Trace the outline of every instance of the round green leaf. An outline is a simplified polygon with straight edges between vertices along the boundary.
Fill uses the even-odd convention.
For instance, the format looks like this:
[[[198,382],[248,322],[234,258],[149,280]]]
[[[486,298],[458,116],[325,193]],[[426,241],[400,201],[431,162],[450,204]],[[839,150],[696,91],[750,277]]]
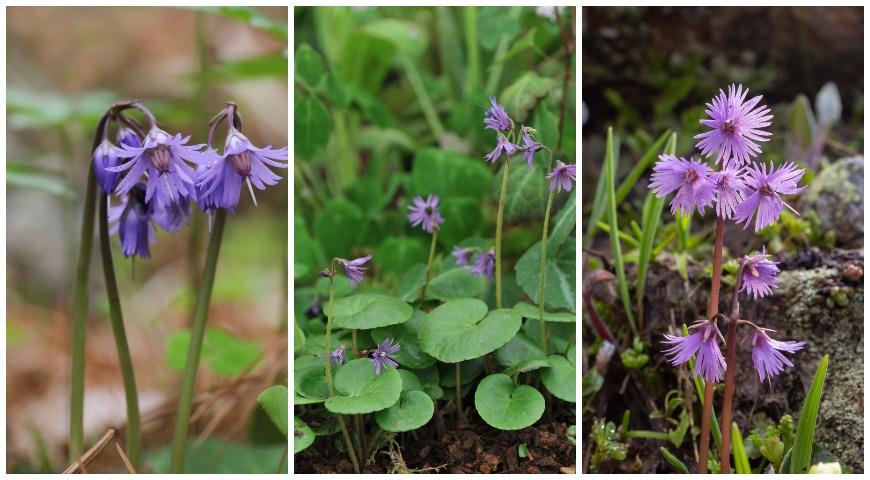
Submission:
[[[541,378],[544,385],[548,391],[558,398],[570,402],[576,402],[576,367],[562,355],[551,355],[546,358],[550,363],[550,368],[544,369],[541,374]]]
[[[396,298],[383,295],[365,294],[358,294],[336,300],[334,306],[334,315],[333,322],[336,327],[351,329],[370,329],[403,323],[410,319],[414,310],[410,305]]]
[[[546,355],[540,345],[534,340],[523,333],[519,332],[508,342],[496,351],[495,356],[496,362],[501,366],[510,368],[516,366],[525,361],[535,359],[545,359]]]
[[[511,309],[500,309],[489,312],[486,303],[477,299],[459,299],[447,302],[431,311],[424,321],[419,333],[420,346],[422,350],[443,362],[454,363],[479,357],[497,349],[506,343],[516,334],[522,323],[521,316]]]
[[[444,398],[444,392],[440,385],[440,377],[438,368],[435,365],[426,369],[413,370],[415,374],[422,384],[422,389],[434,400]]]
[[[416,301],[419,295],[421,289],[425,282],[426,272],[426,264],[419,263],[408,269],[401,277],[398,288],[396,292],[396,296],[403,301],[410,302]]]
[[[297,417],[294,416],[294,454],[302,451],[309,447],[314,441],[316,436],[312,429],[303,421]]]
[[[401,394],[398,402],[386,409],[375,413],[375,419],[378,424],[383,430],[391,432],[401,432],[413,430],[421,427],[427,423],[432,418],[434,411],[434,402],[424,391],[408,391]]]
[[[445,271],[437,275],[431,279],[427,288],[427,298],[432,298],[438,300],[445,301],[479,296],[486,285],[486,280],[481,276],[474,276],[465,267],[457,267]]]
[[[407,237],[387,237],[378,247],[373,256],[378,259],[378,266],[383,273],[396,274],[404,272],[416,263],[425,262],[427,259],[427,250],[419,239]]]
[[[334,387],[337,395],[326,399],[325,406],[329,411],[342,414],[358,414],[375,412],[392,406],[399,398],[402,388],[401,376],[395,368],[388,367],[382,370],[379,376],[375,374],[375,368],[371,359],[363,358],[351,361],[339,368],[335,376]]]
[[[521,302],[516,304],[513,308],[516,311],[524,318],[535,320],[539,320],[539,315],[538,306],[536,306],[526,302]],[[576,314],[568,312],[557,312],[553,313],[544,311],[544,321],[551,322],[576,323]]]
[[[512,367],[507,369],[503,372],[505,375],[512,376],[518,373],[524,373],[551,366],[548,360],[541,358],[536,358],[534,359],[524,360]]]
[[[313,155],[325,147],[329,141],[332,129],[332,123],[328,112],[323,104],[316,97],[309,97],[299,100],[296,104],[294,110],[294,127],[295,149],[296,154],[306,159],[310,159]]]
[[[513,161],[510,166],[508,182],[508,189],[505,197],[504,212],[504,218],[510,222],[531,218],[543,218],[549,192],[546,179],[546,174],[541,163],[536,163],[532,169],[528,168],[526,163],[522,161]],[[493,180],[491,194],[494,199],[499,199],[502,179],[505,170],[503,166]]]
[[[328,390],[325,378],[325,366],[320,364],[320,367],[300,368],[295,369],[294,376],[294,388],[296,393],[300,396],[311,401],[305,403],[318,403],[323,401],[328,395]]]
[[[533,387],[526,385],[515,385],[509,376],[502,374],[494,374],[482,379],[475,393],[475,405],[480,416],[490,425],[501,430],[517,430],[530,426],[540,419],[545,409],[544,397]]]
[[[423,384],[417,376],[412,371],[404,369],[399,369],[399,372],[402,379],[402,392],[415,391],[423,391],[424,389]]]
[[[374,342],[380,344],[386,337],[392,337],[396,342],[400,344],[400,349],[394,356],[395,360],[404,368],[410,368],[419,369],[426,368],[435,364],[436,360],[426,353],[421,350],[418,344],[418,332],[420,325],[426,317],[426,313],[419,310],[417,310],[410,320],[402,324],[379,328],[371,331],[371,337]]]
[[[258,402],[278,429],[286,436],[288,433],[288,420],[289,398],[287,386],[282,385],[274,385],[261,392],[257,399]]]
[[[294,56],[295,66],[296,80],[316,90],[325,74],[323,63],[320,56],[311,46],[306,43],[302,43],[297,48]]]
[[[576,311],[576,247],[574,238],[570,237],[558,250],[552,258],[548,250],[545,271],[546,275],[545,286],[545,305],[557,309],[566,309],[572,312]],[[517,281],[532,301],[537,304],[540,274],[540,241],[525,252],[515,266]]]

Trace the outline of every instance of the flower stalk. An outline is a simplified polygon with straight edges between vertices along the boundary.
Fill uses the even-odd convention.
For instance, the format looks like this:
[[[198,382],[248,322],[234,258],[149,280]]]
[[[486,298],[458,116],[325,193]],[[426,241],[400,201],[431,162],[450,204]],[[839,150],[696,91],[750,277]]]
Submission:
[[[432,236],[429,253],[427,264],[425,272],[425,279],[423,287],[421,288],[420,299],[420,305],[424,304],[426,299],[426,292],[430,277],[431,266],[433,262],[438,232],[437,226],[432,232]]]
[[[497,213],[495,241],[495,285],[496,309],[502,308],[502,274],[501,247],[503,228],[503,221],[504,207],[510,172],[511,157],[507,156],[504,165],[504,172],[502,180]]]
[[[733,395],[735,390],[736,350],[736,330],[739,318],[739,293],[745,264],[741,264],[738,270],[736,283],[731,297],[731,310],[728,322],[726,365],[725,386],[723,397],[723,403],[721,415],[722,443],[720,451],[721,473],[730,473],[731,422]]]
[[[186,454],[188,431],[190,416],[198,366],[200,358],[208,313],[208,309],[212,292],[226,218],[226,210],[218,209],[216,213],[206,258],[192,326],[189,349],[185,366],[174,435],[171,468],[171,473],[182,473]]]
[[[545,355],[547,354],[547,342],[546,323],[544,319],[544,302],[547,251],[548,241],[548,230],[551,211],[553,201],[556,190],[552,189],[549,193],[545,213],[541,244],[540,257],[540,276],[538,294],[539,322],[541,345]]]

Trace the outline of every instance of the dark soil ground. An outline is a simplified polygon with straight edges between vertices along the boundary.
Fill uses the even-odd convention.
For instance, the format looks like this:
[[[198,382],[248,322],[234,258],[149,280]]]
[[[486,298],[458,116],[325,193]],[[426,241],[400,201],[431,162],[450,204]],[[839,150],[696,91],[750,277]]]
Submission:
[[[567,428],[574,423],[575,404],[553,400],[550,412],[558,412],[553,420],[545,417],[533,426],[517,431],[504,431],[492,428],[473,412],[468,417],[469,424],[456,429],[448,417],[444,417],[445,429],[439,434],[435,419],[421,429],[397,435],[395,439],[399,448],[384,446],[363,469],[363,473],[528,473],[533,474],[576,473],[576,446],[567,440]],[[313,446],[295,456],[294,473],[318,473],[322,474],[353,473],[352,466],[343,450],[338,451],[337,435],[318,437]],[[528,458],[519,458],[518,447],[524,443],[528,450]]]

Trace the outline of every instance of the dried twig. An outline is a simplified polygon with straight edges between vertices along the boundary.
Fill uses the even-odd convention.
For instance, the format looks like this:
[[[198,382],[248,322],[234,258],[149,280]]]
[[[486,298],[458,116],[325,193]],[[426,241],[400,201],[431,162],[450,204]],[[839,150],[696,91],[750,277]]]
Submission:
[[[87,465],[108,445],[110,441],[114,439],[118,434],[119,430],[111,426],[99,441],[74,462],[64,471],[61,473],[65,474],[84,473]]]

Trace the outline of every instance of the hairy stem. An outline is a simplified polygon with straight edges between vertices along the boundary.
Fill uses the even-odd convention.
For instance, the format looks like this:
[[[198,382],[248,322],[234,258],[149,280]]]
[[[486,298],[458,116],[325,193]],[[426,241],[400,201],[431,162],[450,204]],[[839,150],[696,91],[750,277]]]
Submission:
[[[140,415],[137,390],[133,366],[124,326],[121,305],[113,263],[108,224],[108,198],[104,195],[100,198],[99,217],[99,226],[100,246],[109,307],[109,314],[117,350],[124,388],[126,404],[127,421],[126,430],[126,454],[134,470],[139,470],[139,456],[141,440],[140,435]]]
[[[502,282],[501,275],[502,271],[501,254],[501,245],[503,225],[504,204],[508,187],[508,182],[510,171],[510,167],[511,157],[507,157],[505,163],[497,213],[497,217],[495,241],[495,283],[496,309],[502,308]]]
[[[426,294],[426,290],[429,282],[430,276],[430,272],[434,256],[438,232],[437,226],[433,231],[432,236],[428,260],[425,272],[425,279],[424,284],[421,290],[420,297],[420,305],[425,304]]]
[[[721,279],[722,252],[724,241],[724,221],[723,217],[717,217],[712,273],[712,279],[707,311],[707,319],[712,318],[718,314],[718,308]],[[703,474],[707,473],[707,463],[710,434],[710,424],[711,420],[714,382],[705,382],[704,398],[700,436],[698,473]],[[725,443],[723,439],[723,448]]]
[[[171,467],[171,473],[182,473],[186,452],[189,422],[195,388],[197,371],[200,358],[208,314],[209,305],[212,292],[226,218],[226,211],[220,208],[215,215],[215,221],[209,242],[205,264],[200,283],[197,302],[192,325],[189,348],[184,371],[174,434]]]
[[[550,216],[555,190],[551,190],[548,197],[544,220],[540,254],[541,254],[540,269],[540,276],[538,294],[539,320],[541,343],[544,353],[547,354],[547,346],[546,323],[544,319],[544,303],[547,246],[548,240],[548,231]]]
[[[727,351],[726,358],[726,366],[725,385],[723,397],[723,404],[721,413],[722,445],[720,451],[721,473],[730,473],[731,420],[732,414],[732,402],[735,389],[736,349],[736,330],[739,317],[739,293],[744,265],[740,265],[737,275],[737,279],[731,298],[731,311],[728,322],[728,334],[726,338]]]

